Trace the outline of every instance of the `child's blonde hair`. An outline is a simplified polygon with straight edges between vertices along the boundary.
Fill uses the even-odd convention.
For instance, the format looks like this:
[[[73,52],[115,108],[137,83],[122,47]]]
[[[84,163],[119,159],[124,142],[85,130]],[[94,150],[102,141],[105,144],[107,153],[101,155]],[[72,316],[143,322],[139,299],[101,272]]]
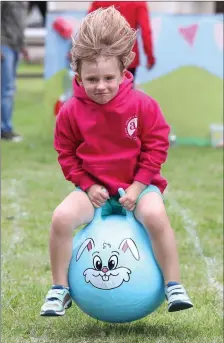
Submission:
[[[120,62],[122,69],[127,68],[133,60],[135,56],[135,53],[131,51],[136,39],[136,30],[132,29],[124,17],[112,6],[105,9],[101,8],[87,15],[81,23],[80,29],[75,38],[72,38],[72,45],[71,53],[72,61],[71,66],[74,71],[80,73],[82,60],[95,60],[100,56],[116,56]]]

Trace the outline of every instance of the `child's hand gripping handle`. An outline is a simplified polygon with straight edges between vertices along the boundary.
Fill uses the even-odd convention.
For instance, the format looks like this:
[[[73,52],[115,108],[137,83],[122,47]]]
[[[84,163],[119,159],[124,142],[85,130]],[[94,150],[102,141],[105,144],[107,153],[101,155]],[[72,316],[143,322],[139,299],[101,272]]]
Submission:
[[[102,207],[98,207],[100,208],[96,208],[95,213],[94,220],[101,221],[102,219]],[[134,217],[133,212],[126,210],[126,215],[127,219],[132,219],[133,221]],[[126,195],[126,194],[123,188],[119,188],[118,190],[118,194],[119,193],[121,197],[125,195]]]
[[[100,207],[95,209],[95,213],[94,218],[95,222],[97,219],[97,221],[101,221],[102,219],[102,208],[103,206]],[[108,191],[104,188],[103,187],[102,191],[106,192]],[[106,204],[105,202],[104,206]]]
[[[132,212],[128,210],[126,210],[126,215],[127,219],[134,219],[134,217],[133,212]],[[119,193],[121,197],[125,195],[126,195],[126,193],[123,188],[119,188],[118,190],[118,194]]]

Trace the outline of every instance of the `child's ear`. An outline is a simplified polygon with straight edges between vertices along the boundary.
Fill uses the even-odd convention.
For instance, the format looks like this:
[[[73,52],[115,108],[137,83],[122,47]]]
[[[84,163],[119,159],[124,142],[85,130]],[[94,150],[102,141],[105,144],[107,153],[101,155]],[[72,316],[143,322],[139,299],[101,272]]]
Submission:
[[[125,68],[121,73],[120,85],[124,80],[125,74],[127,70]]]
[[[75,76],[77,81],[80,85],[82,85],[82,80],[78,73],[77,72]]]

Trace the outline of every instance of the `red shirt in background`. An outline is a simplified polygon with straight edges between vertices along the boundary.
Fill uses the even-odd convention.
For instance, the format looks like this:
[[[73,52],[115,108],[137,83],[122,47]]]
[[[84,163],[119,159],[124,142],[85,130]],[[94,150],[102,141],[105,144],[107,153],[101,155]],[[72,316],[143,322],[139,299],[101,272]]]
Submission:
[[[96,10],[100,8],[106,8],[114,5],[115,8],[122,14],[133,29],[137,29],[140,28],[141,30],[142,39],[145,53],[147,57],[147,62],[149,66],[153,66],[155,63],[155,59],[153,53],[152,33],[151,28],[149,17],[149,11],[146,2],[136,1],[93,1],[90,8],[89,13]],[[132,63],[127,69],[136,68],[140,63],[139,56],[139,52],[137,40],[133,48],[133,52],[135,52],[136,56]]]

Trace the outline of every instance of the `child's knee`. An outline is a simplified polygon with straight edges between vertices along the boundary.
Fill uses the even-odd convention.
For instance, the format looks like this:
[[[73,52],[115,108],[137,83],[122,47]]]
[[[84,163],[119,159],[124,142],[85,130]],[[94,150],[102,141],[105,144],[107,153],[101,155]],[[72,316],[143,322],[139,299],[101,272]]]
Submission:
[[[167,220],[168,220],[164,206],[159,206],[151,207],[149,206],[142,214],[142,221],[143,225],[147,228],[150,233],[154,235],[162,234],[167,225]]]
[[[65,227],[70,227],[70,226],[72,222],[72,214],[65,208],[61,208],[60,206],[58,207],[57,207],[53,213],[52,218],[52,228],[56,231],[64,230]]]

